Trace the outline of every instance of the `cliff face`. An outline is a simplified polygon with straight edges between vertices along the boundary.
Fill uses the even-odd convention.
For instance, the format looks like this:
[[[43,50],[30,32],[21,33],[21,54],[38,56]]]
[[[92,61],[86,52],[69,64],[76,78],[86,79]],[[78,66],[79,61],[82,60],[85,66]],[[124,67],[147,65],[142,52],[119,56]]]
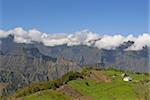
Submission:
[[[140,72],[148,72],[149,60],[148,51],[148,47],[144,47],[142,50],[136,51],[127,51],[123,50],[128,47],[125,46],[129,46],[127,42],[127,45],[122,45],[114,50],[109,50],[101,49],[101,50],[97,48],[93,47],[89,47],[84,45],[81,45],[69,47],[65,45],[53,47],[49,47],[49,49],[47,49],[47,55],[58,58],[60,57],[64,57],[64,59],[68,60],[77,61],[75,62],[80,62],[81,65],[88,65],[102,67],[106,68],[107,67],[111,67],[124,70],[128,70]]]
[[[77,68],[79,68],[77,64],[75,63],[59,64],[57,58],[52,57],[45,55],[40,52],[36,46],[36,44],[18,44],[13,42],[11,37],[3,39],[2,38],[2,42],[0,52],[0,83],[4,83],[8,84],[6,88],[4,88],[2,95],[8,94],[15,90],[19,88],[31,84],[29,83],[34,83],[44,81],[52,80],[57,78],[61,76],[65,73],[71,70],[80,70]]]
[[[12,92],[21,87],[34,83],[42,81],[52,80],[62,76],[64,74],[69,71],[80,71],[81,67],[82,66],[86,65],[91,66],[104,67],[102,68],[113,67],[119,69],[136,71],[141,72],[148,72],[148,50],[146,47],[139,51],[124,51],[123,49],[128,48],[126,47],[132,45],[132,42],[129,41],[129,42],[122,45],[115,50],[105,50],[103,49],[99,50],[98,48],[85,46],[86,45],[81,45],[69,47],[67,45],[63,45],[51,47],[47,47],[40,43],[26,44],[17,43],[13,42],[13,36],[10,36],[7,38],[0,39],[1,40],[0,49],[0,84],[4,83],[8,85],[2,90],[4,91],[0,94],[6,95]],[[2,88],[0,88],[1,92]]]

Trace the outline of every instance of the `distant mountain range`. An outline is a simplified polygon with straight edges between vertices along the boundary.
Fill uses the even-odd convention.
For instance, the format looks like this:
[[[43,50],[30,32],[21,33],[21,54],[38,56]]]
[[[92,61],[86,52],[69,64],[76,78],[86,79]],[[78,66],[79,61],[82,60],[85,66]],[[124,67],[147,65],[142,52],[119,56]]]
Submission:
[[[7,84],[4,89],[0,89],[0,94],[5,95],[6,95],[19,88],[30,84],[42,81],[46,81],[56,79],[60,77],[69,71],[80,71],[81,68],[85,66],[89,67],[106,68],[112,68],[131,71],[136,72],[148,72],[149,60],[148,52],[148,48],[146,45],[142,50],[134,51],[128,51],[124,50],[126,49],[134,44],[134,42],[133,41],[129,41],[125,42],[113,50],[99,49],[95,47],[91,46],[83,45],[68,46],[64,44],[65,45],[51,46],[46,46],[41,43],[35,42],[31,44],[21,43],[17,43],[13,41],[14,39],[14,35],[10,35],[6,38],[1,38],[0,41],[0,84],[4,83],[8,83]],[[96,40],[91,40],[89,42],[94,44],[96,42],[94,41],[100,40],[100,38]]]

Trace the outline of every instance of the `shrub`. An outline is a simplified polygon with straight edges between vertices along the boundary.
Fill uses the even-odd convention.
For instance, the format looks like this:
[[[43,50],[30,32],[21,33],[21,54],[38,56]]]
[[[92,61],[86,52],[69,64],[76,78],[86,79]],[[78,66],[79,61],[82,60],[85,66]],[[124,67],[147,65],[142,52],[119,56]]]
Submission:
[[[49,89],[54,89],[58,88],[65,83],[70,82],[68,81],[74,80],[78,78],[83,78],[81,74],[79,72],[75,72],[71,71],[72,72],[69,72],[64,75],[60,78],[55,80],[46,82],[42,82],[34,84],[32,84],[29,86],[25,87],[21,89],[19,89],[13,94],[12,95],[16,96],[14,97],[19,97],[28,95],[34,93],[38,91]]]

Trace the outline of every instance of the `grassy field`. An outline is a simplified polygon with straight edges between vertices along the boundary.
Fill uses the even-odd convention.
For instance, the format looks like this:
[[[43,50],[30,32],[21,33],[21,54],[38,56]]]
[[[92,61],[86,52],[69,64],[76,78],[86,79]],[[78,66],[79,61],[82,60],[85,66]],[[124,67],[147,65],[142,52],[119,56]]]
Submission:
[[[144,74],[137,74],[128,72],[128,73],[133,79],[132,81],[126,82],[122,80],[121,75],[123,73],[122,71],[110,70],[104,70],[106,71],[101,71],[106,75],[110,77],[112,81],[108,83],[103,82],[99,83],[96,82],[88,79],[76,80],[70,81],[69,84],[72,88],[78,91],[84,95],[89,96],[91,96],[92,100],[100,100],[98,99],[105,100],[125,100],[123,99],[130,100],[148,100],[148,95],[141,92],[147,91],[147,92],[149,91],[145,88],[143,87],[146,85],[142,84],[141,83],[141,88],[139,88],[139,84],[140,82],[144,82],[148,80],[149,80],[149,76]],[[141,99],[139,96],[140,94],[144,96]],[[137,88],[139,92],[138,95],[136,92],[138,91],[136,90]],[[87,84],[88,82],[88,86]]]
[[[113,100],[111,99],[123,100],[125,98],[128,100],[136,100],[136,95],[132,89],[133,88],[129,85],[124,83],[103,83],[99,84],[94,82],[95,81],[85,80],[76,80],[69,82],[69,85],[74,89],[80,92],[84,95],[89,96],[91,96],[92,100],[99,100],[97,99],[106,100]],[[87,81],[89,85],[84,84],[86,83]]]
[[[66,83],[64,84],[71,88],[72,90],[77,92],[77,94],[80,94],[80,100],[89,100],[150,100],[149,97],[149,75],[142,73],[138,73],[126,72],[131,78],[132,76],[132,81],[130,81],[126,82],[122,80],[121,75],[121,74],[125,72],[121,71],[119,71],[111,69],[105,70],[97,70],[89,69],[85,69],[81,72],[84,78],[80,78],[73,80],[69,81]],[[18,100],[66,100],[75,99],[77,98],[73,98],[69,95],[65,95],[69,93],[67,93],[67,89],[64,89],[63,92],[51,89],[47,89],[47,90],[40,91],[29,95],[16,98]]]
[[[69,97],[64,95],[63,94],[58,92],[51,89],[47,90],[40,91],[36,93],[26,96],[15,99],[16,100],[69,100]]]

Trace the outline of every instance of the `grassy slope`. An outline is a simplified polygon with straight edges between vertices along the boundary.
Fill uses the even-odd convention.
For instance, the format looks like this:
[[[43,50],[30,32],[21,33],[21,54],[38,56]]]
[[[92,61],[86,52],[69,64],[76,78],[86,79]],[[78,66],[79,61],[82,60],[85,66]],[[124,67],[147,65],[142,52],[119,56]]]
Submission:
[[[61,93],[55,91],[51,89],[47,90],[45,90],[37,92],[33,94],[26,96],[15,99],[16,100],[69,100],[69,97],[64,95]]]
[[[110,100],[114,99],[121,100],[127,99],[125,100],[135,100],[139,99],[139,97],[138,95],[142,93],[140,93],[137,95],[134,89],[134,88],[138,88],[136,87],[135,87],[137,83],[136,82],[144,80],[148,80],[148,76],[146,76],[143,74],[138,74],[128,73],[133,77],[133,81],[129,82],[126,82],[122,81],[121,77],[120,76],[122,72],[113,70],[108,70],[103,72],[110,77],[112,77],[112,81],[111,83],[97,83],[94,81],[88,80],[90,79],[78,80],[74,80],[69,82],[69,84],[70,86],[84,95],[89,96],[91,96],[92,100],[99,100],[97,99],[106,100]],[[117,75],[113,78],[112,76],[115,74]],[[90,85],[86,85],[87,82]],[[142,87],[138,89],[143,89],[143,87]]]
[[[114,98],[114,99],[123,100],[123,98],[125,98],[129,100],[135,100],[136,96],[136,94],[132,91],[132,87],[127,85],[128,84],[117,83],[111,84],[113,83],[104,83],[98,84],[92,81],[86,80],[78,81],[80,80],[74,80],[76,81],[72,81],[69,83],[71,87],[72,87],[78,91],[79,91],[83,94],[89,96],[91,96],[93,100],[97,100],[99,99],[106,100],[110,100]],[[89,86],[86,85],[85,82],[88,82],[89,84]],[[130,98],[127,98],[128,97]]]
[[[129,75],[133,78],[133,81],[129,82],[125,82],[121,79],[120,75],[124,72],[113,70],[102,70],[102,72],[110,78],[111,78],[112,81],[107,83],[103,82],[101,82],[99,83],[93,80],[87,78],[85,79],[81,79],[73,80],[67,83],[67,84],[75,90],[82,94],[84,96],[91,97],[92,99],[93,100],[100,100],[98,99],[105,100],[143,100],[150,100],[146,97],[148,96],[147,91],[148,93],[147,86],[145,86],[145,81],[150,79],[149,78],[148,75],[142,74],[130,73],[129,71]],[[67,100],[70,98],[67,96],[63,95],[63,94],[51,89],[48,90],[40,91],[24,97],[19,98],[19,100],[21,99],[22,100]],[[144,83],[144,84],[141,82],[139,81],[143,81]],[[89,70],[85,72],[88,73]],[[116,75],[115,76],[115,77],[112,76]],[[88,86],[87,84],[88,82]]]

